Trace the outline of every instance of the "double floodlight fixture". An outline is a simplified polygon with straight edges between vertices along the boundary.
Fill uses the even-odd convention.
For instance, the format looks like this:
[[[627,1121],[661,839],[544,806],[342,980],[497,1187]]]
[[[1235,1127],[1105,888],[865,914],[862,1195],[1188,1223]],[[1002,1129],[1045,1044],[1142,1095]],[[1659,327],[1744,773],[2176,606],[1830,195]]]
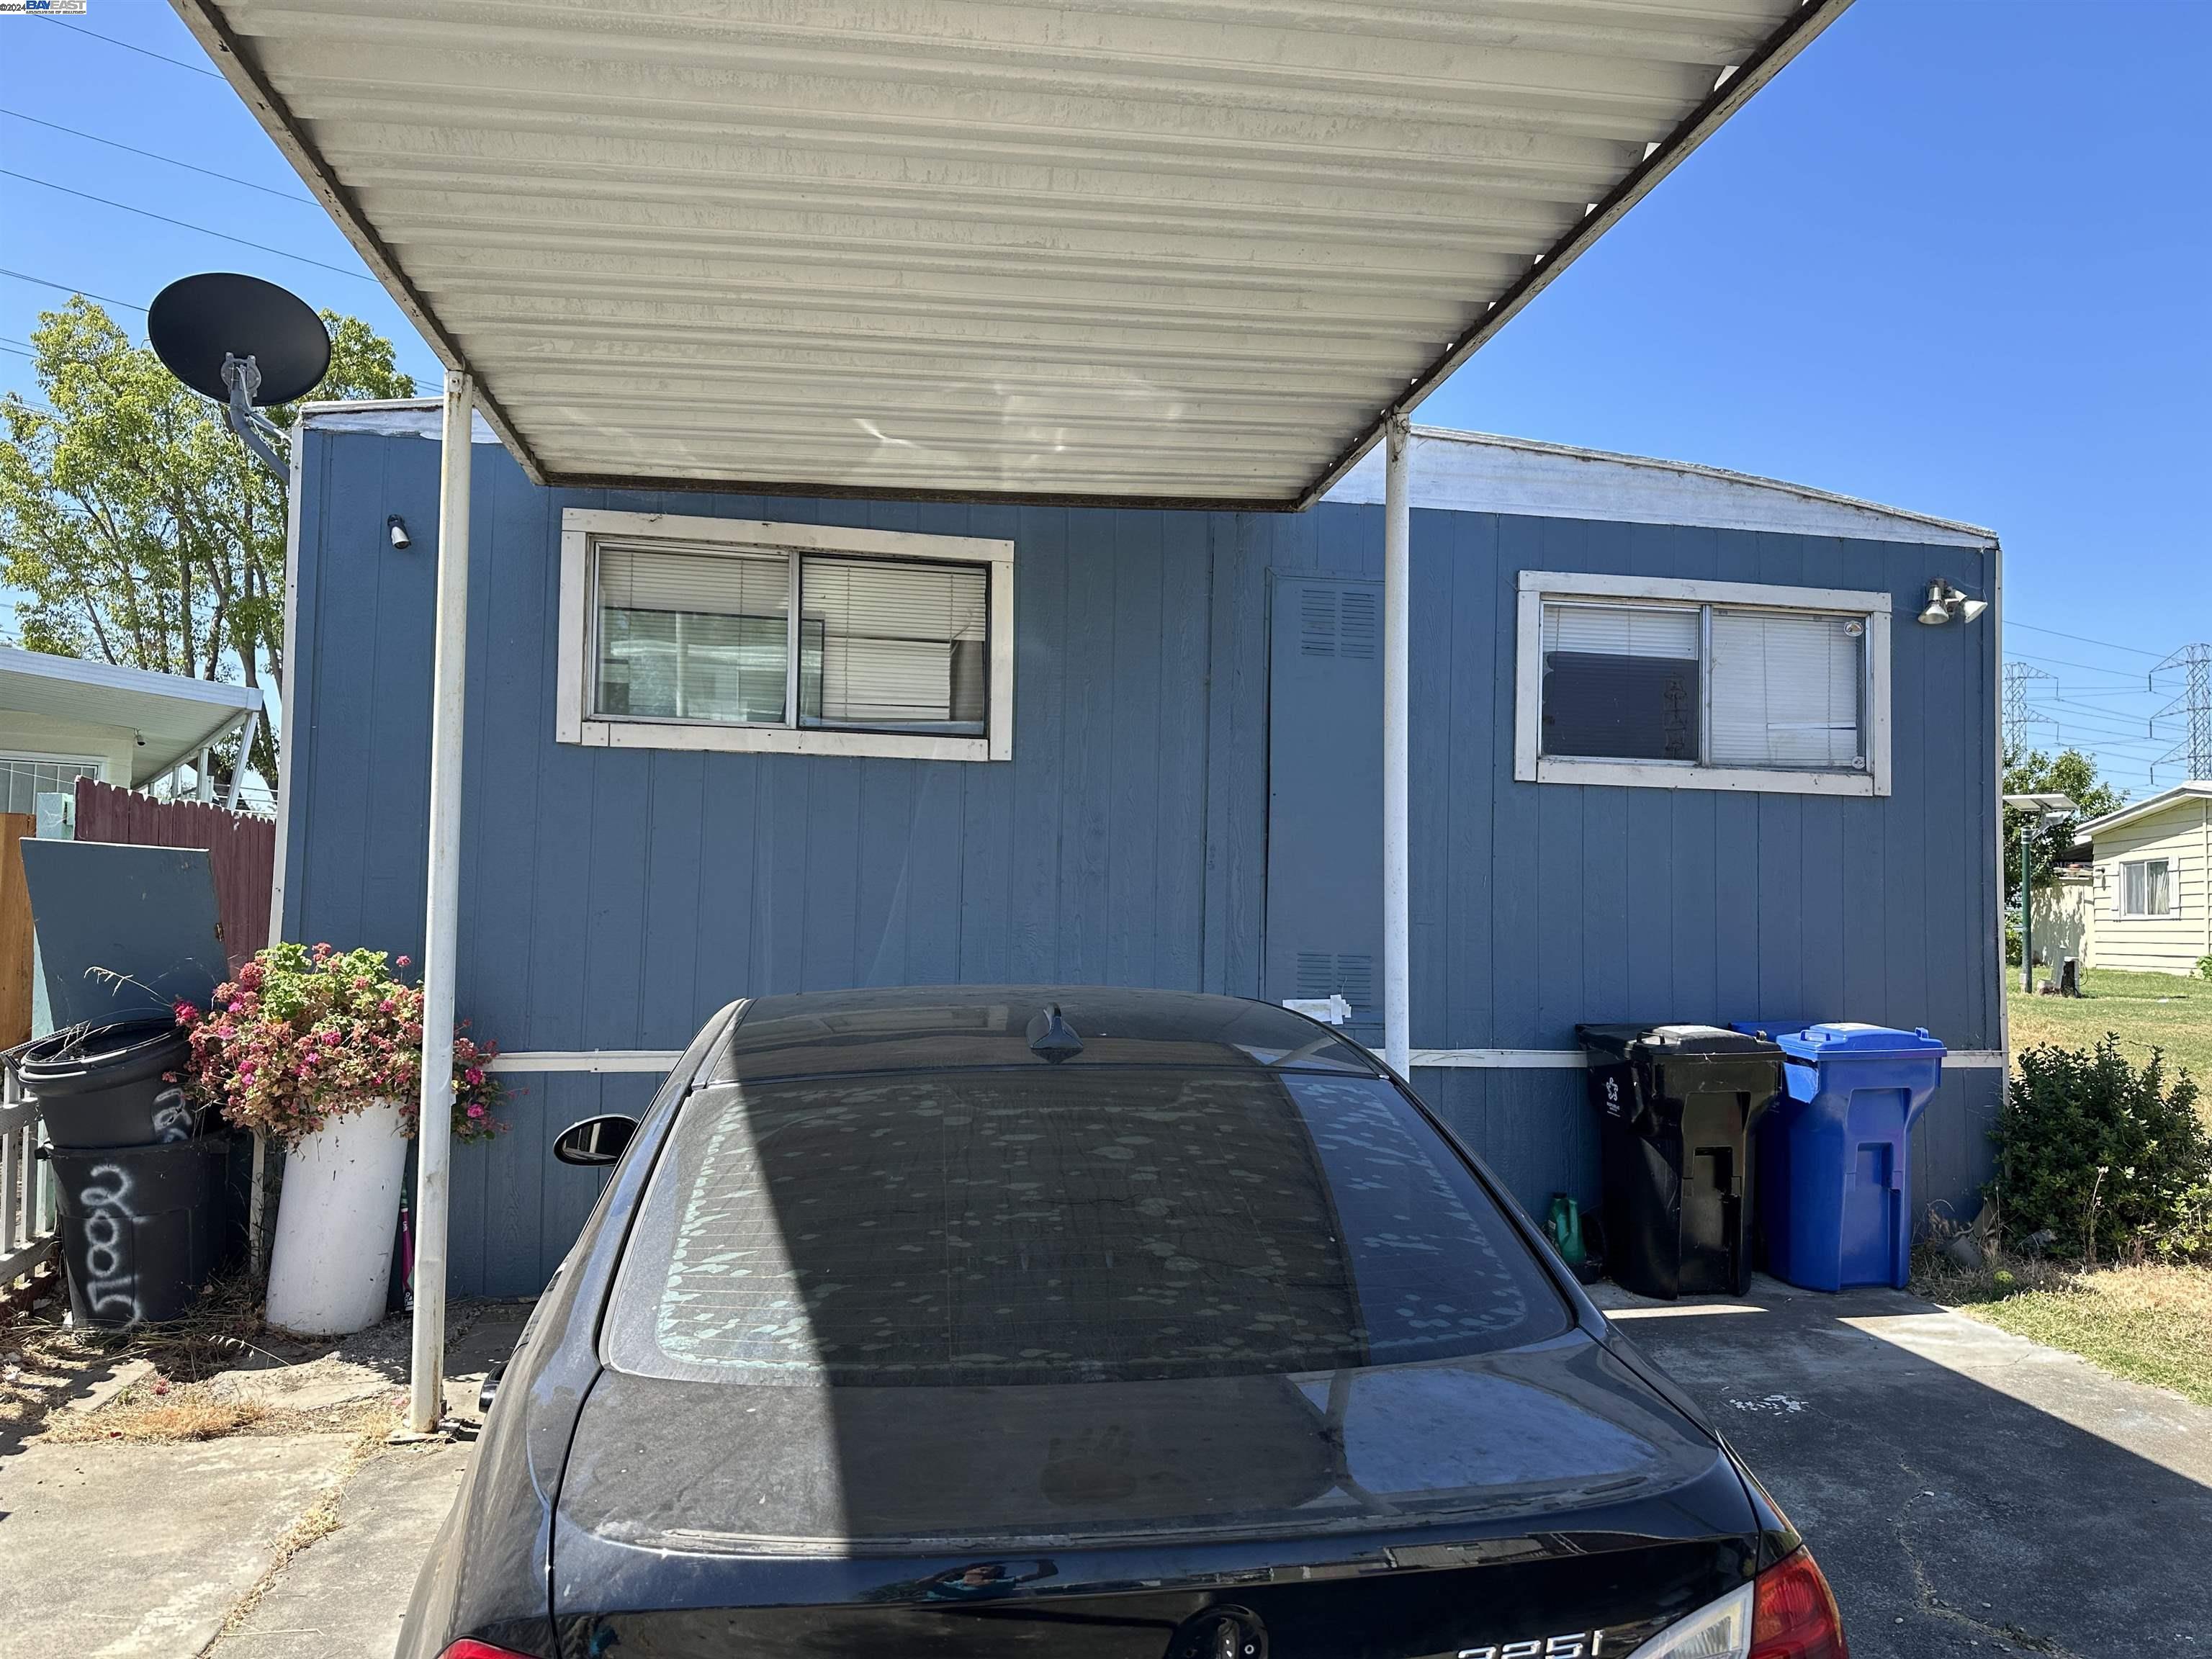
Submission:
[[[1988,601],[1972,598],[1946,580],[1938,578],[1928,585],[1925,604],[1917,617],[1922,624],[1932,626],[1942,625],[1954,617],[1968,623],[1977,620],[1988,608]]]

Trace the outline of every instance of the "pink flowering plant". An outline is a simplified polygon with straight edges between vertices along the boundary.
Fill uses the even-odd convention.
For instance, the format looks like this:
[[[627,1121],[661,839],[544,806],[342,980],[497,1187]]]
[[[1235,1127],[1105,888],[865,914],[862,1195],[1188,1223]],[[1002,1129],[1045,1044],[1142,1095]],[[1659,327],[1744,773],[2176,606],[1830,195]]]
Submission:
[[[410,963],[404,955],[394,963],[384,952],[288,943],[270,946],[240,969],[235,980],[218,987],[207,1010],[180,1002],[174,1013],[189,1036],[188,1083],[199,1097],[216,1104],[227,1121],[288,1145],[382,1098],[398,1103],[406,1134],[416,1133],[422,1035],[422,992],[396,976]],[[460,1036],[453,1040],[453,1134],[459,1139],[487,1139],[506,1127],[493,1116],[501,1090],[486,1069],[497,1048]]]

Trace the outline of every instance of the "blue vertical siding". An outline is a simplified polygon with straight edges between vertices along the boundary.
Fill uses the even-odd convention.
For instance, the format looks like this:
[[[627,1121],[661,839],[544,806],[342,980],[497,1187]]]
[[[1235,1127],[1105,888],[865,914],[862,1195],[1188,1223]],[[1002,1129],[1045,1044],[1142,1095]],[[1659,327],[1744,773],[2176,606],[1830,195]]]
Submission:
[[[495,447],[477,449],[459,1000],[476,1032],[510,1048],[680,1048],[712,1010],[736,995],[899,981],[1135,981],[1280,997],[1267,976],[1270,585],[1282,577],[1380,580],[1380,509],[1332,503],[1292,517],[542,490]],[[1910,625],[1912,595],[1935,575],[1985,588],[1984,555],[1945,547],[1423,510],[1413,516],[1413,1045],[1419,1048],[1566,1048],[1577,1020],[1851,1018],[1929,1027],[1956,1048],[1999,1042],[1992,805],[1994,630]],[[854,525],[1012,539],[1016,548],[1015,757],[994,765],[586,750],[554,743],[559,520],[568,505]],[[1893,795],[1880,800],[1519,784],[1512,775],[1516,580],[1524,568],[1887,588],[1904,609],[1893,635]],[[421,933],[438,446],[421,439],[309,431],[304,463],[284,915],[287,936],[416,952]],[[453,1273],[462,1292],[525,1293],[542,1284],[592,1201],[596,1181],[544,1156],[549,1133],[577,1117],[641,1103],[646,1079],[556,1075],[521,1079],[507,1137],[456,1158]],[[1576,1072],[1424,1072],[1424,1093],[1526,1202],[1594,1185],[1595,1146]],[[1920,1194],[1963,1206],[1983,1173],[1998,1073],[1956,1072],[1915,1140]],[[1379,819],[1341,801],[1351,858],[1379,848]],[[415,532],[406,553],[384,540],[392,512]]]

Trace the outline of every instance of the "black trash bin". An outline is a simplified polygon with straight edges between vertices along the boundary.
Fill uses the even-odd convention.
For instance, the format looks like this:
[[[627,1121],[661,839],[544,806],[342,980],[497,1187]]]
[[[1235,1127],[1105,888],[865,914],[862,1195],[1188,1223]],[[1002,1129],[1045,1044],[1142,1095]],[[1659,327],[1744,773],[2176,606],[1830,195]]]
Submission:
[[[80,1325],[108,1329],[181,1317],[222,1262],[230,1225],[229,1137],[205,1136],[187,1140],[133,1147],[70,1150],[51,1146],[40,1149],[53,1170],[60,1237],[73,1314]]]
[[[185,1034],[173,1021],[164,1019],[72,1028],[35,1041],[21,1049],[15,1065],[24,1091],[36,1101],[51,1145],[73,1149],[125,1147],[189,1139],[201,1125],[178,1085],[167,1079],[184,1068],[190,1048]]]
[[[1588,1056],[1589,1097],[1601,1118],[1602,1207],[1608,1269],[1617,1284],[1642,1294],[1671,1299],[1680,1294],[1741,1294],[1749,1287],[1753,1178],[1749,1138],[1782,1085],[1783,1054],[1778,1045],[1756,1036],[1713,1026],[1578,1025],[1577,1036]]]

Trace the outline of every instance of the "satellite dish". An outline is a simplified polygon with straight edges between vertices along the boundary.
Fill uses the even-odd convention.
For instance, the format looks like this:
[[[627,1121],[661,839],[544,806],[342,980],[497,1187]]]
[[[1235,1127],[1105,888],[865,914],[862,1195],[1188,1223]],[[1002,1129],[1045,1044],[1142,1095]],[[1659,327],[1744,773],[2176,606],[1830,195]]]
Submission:
[[[329,336],[322,321],[303,301],[273,283],[243,274],[212,272],[183,277],[161,289],[149,309],[149,340],[161,362],[184,385],[218,403],[231,404],[234,397],[225,374],[226,363],[251,360],[245,401],[257,407],[294,402],[321,383],[331,356]]]

